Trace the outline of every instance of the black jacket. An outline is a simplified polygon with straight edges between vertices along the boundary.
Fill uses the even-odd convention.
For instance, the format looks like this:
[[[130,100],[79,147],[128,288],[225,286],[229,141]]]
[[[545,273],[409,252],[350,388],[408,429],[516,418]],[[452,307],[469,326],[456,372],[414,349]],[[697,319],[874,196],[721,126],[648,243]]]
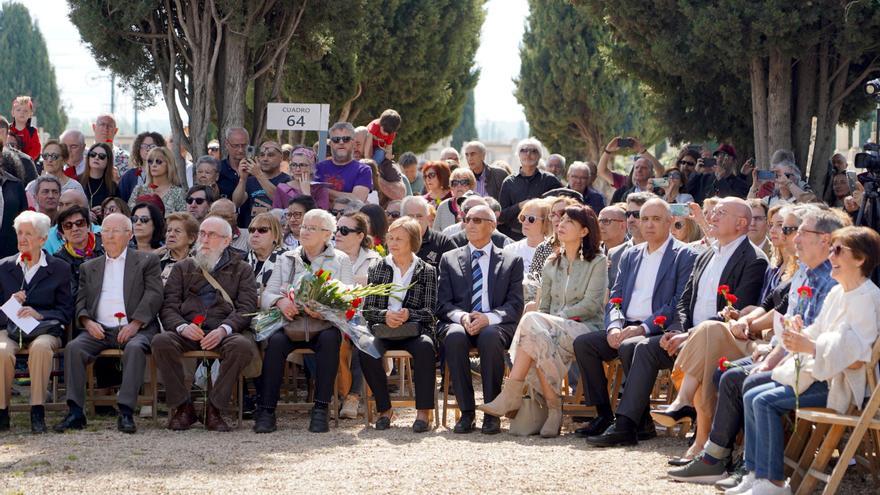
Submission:
[[[437,302],[437,268],[416,257],[410,286],[406,293],[402,302],[402,307],[409,310],[409,322],[419,323],[421,334],[430,337],[433,341],[435,337],[435,322],[434,309]],[[389,296],[367,296],[364,301],[363,312],[364,318],[372,325],[385,322],[389,300]],[[382,284],[391,283],[393,279],[393,270],[383,257],[372,261],[368,271],[368,284]]]
[[[538,198],[545,192],[563,186],[553,174],[538,170],[532,176],[524,176],[521,172],[507,177],[502,184],[498,200],[502,209],[499,219],[498,230],[515,241],[523,238],[521,227],[518,218],[520,211],[519,203],[525,200]]]
[[[435,268],[439,265],[440,259],[444,253],[456,248],[457,246],[449,237],[428,227],[422,239],[422,244],[417,254],[416,252],[417,257],[430,264]]]
[[[48,328],[46,333],[59,337],[63,337],[63,329],[72,319],[74,311],[74,305],[70,293],[70,268],[65,262],[45,253],[47,265],[38,269],[29,283],[24,283],[24,275],[21,268],[17,263],[19,255],[17,253],[0,260],[0,298],[4,303],[15,293],[21,290],[26,291],[26,298],[23,306],[31,307],[43,316],[43,321],[54,320],[59,323]],[[0,327],[6,327],[9,323],[7,316],[0,311]]]
[[[13,225],[13,221],[20,213],[28,208],[25,190],[22,181],[8,173],[0,169],[0,189],[2,189],[3,200],[2,211],[2,225],[0,225],[0,258],[6,257],[11,255],[17,253],[17,237]]]

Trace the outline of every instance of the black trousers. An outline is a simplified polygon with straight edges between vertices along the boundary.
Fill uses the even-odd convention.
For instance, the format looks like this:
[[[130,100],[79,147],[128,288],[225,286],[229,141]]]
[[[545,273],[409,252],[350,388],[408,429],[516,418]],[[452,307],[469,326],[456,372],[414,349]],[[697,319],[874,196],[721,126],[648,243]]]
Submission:
[[[260,406],[269,409],[274,409],[279,399],[285,364],[288,355],[295,349],[308,348],[314,351],[317,364],[317,369],[315,379],[315,398],[316,402],[330,403],[334,392],[334,385],[339,362],[339,351],[341,343],[341,332],[336,329],[328,329],[317,334],[308,341],[291,341],[282,330],[269,337],[264,357],[260,382]]]
[[[443,352],[446,364],[449,369],[457,402],[462,412],[475,412],[474,390],[470,372],[469,352],[471,348],[477,347],[480,355],[480,373],[482,378],[484,403],[491,402],[501,391],[505,364],[504,355],[512,340],[512,336],[500,326],[492,325],[485,327],[475,336],[470,336],[460,324],[448,324],[445,328],[445,335],[443,341]]]
[[[433,341],[426,334],[421,336],[398,340],[376,339],[376,346],[383,355],[386,350],[403,350],[408,352],[412,355],[413,379],[415,387],[416,409],[433,409],[435,405],[435,367],[435,353]],[[363,375],[375,398],[378,412],[384,412],[391,408],[387,379],[381,358],[377,359],[361,351],[358,352]]]
[[[604,409],[610,412],[610,399],[608,393],[608,386],[603,363],[619,357],[622,362],[625,374],[627,374],[631,365],[636,344],[646,337],[634,337],[623,341],[617,350],[607,344],[607,334],[603,332],[592,332],[578,336],[573,343],[573,347],[577,363],[580,369],[584,392],[584,401],[586,405],[595,406],[599,409]]]

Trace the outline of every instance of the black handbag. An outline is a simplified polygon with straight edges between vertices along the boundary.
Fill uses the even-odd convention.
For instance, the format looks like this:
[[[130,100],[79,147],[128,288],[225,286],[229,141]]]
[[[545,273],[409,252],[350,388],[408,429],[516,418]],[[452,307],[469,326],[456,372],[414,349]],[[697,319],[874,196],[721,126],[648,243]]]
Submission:
[[[63,327],[58,320],[49,319],[51,320],[43,320],[38,323],[37,327],[32,330],[29,334],[22,331],[18,326],[13,324],[10,322],[7,334],[8,338],[16,342],[21,341],[26,344],[31,342],[41,335],[50,334],[50,330],[60,327],[63,335]]]
[[[390,327],[386,324],[383,323],[375,324],[371,327],[371,331],[375,337],[388,340],[402,340],[419,336],[420,334],[420,325],[415,322],[407,322],[395,328]]]

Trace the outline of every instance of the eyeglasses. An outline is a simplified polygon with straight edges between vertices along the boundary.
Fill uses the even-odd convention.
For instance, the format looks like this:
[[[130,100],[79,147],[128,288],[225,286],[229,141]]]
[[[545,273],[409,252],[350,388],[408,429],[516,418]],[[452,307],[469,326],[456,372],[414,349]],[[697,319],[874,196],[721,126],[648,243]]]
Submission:
[[[330,230],[322,227],[313,226],[309,225],[304,225],[301,227],[301,231],[304,232],[314,233],[319,231],[330,232]]]
[[[819,235],[823,235],[828,233],[824,232],[814,230],[808,229],[807,229],[802,226],[798,228],[798,232],[805,232],[814,234]]]
[[[156,164],[160,165],[165,163],[164,160],[160,159],[148,159],[147,162],[148,165]]]
[[[763,222],[767,220],[767,217],[765,216],[754,216],[754,215],[751,217],[753,222]]]
[[[470,223],[474,223],[476,225],[482,225],[483,222],[494,222],[494,220],[484,219],[486,218],[474,217],[465,217],[463,221],[466,224]]]
[[[666,175],[665,178],[670,179],[679,179],[681,178],[681,174],[677,172],[673,172]]]
[[[401,215],[402,214],[398,211],[390,211],[386,212],[389,217],[395,219],[399,218]]]
[[[673,225],[674,229],[679,230],[683,229],[684,227],[684,222],[680,221],[676,221]]]
[[[240,149],[244,149],[247,147],[247,143],[238,143],[240,144],[231,143],[227,141],[227,147],[231,148]]]
[[[433,172],[429,172],[425,174],[424,173],[424,177],[430,179],[438,178],[437,177],[437,173]]]
[[[456,180],[452,180],[450,183],[452,187],[461,186],[470,186],[471,184],[470,180],[466,179],[458,179]]]
[[[142,144],[138,147],[142,150],[144,150],[148,151],[158,147],[157,145],[153,144]]]
[[[107,153],[89,152],[88,155],[89,158],[97,158],[101,160],[105,160],[107,157]]]
[[[363,231],[359,229],[351,228],[346,226],[342,226],[337,228],[337,234],[341,234],[343,236],[347,236],[353,233],[362,233]]]
[[[601,218],[597,220],[601,225],[605,225],[607,226],[613,223],[614,222],[624,222],[624,220],[607,218]]]
[[[295,219],[300,219],[304,216],[304,212],[296,211],[292,211],[294,212],[288,212],[288,217],[291,217]]]
[[[838,257],[840,256],[843,249],[846,249],[852,251],[852,248],[842,245],[835,245],[830,248],[829,252],[829,256],[833,254],[834,256]]]
[[[87,225],[87,220],[80,218],[79,220],[71,221],[64,222],[62,225],[62,229],[66,231],[66,230],[70,230],[75,227],[77,228],[81,228]]]
[[[543,221],[545,217],[541,217],[533,215],[520,215],[519,214],[518,219],[520,223],[526,223],[533,224],[539,221]]]
[[[212,231],[199,230],[198,234],[198,238],[203,238],[205,237],[211,240],[222,239],[228,237],[220,233]]]
[[[57,160],[60,158],[60,154],[56,153],[42,153],[41,155],[44,160],[53,160],[51,161]]]
[[[625,214],[627,218],[631,218],[640,219],[640,211],[627,211]]]
[[[277,153],[278,154],[282,153],[279,149],[275,148],[265,150],[261,150],[259,154],[257,155],[260,157],[269,157],[273,156]]]
[[[132,223],[135,224],[139,223],[146,224],[150,222],[152,217],[148,216],[141,216],[133,215],[131,218]]]
[[[335,136],[330,138],[330,141],[337,144],[340,143],[347,143],[353,140],[353,136]]]
[[[309,168],[312,166],[311,165],[307,163],[303,163],[291,162],[290,165],[291,168]]]
[[[252,226],[248,228],[248,232],[251,234],[255,234],[253,233],[258,232],[261,234],[265,234],[269,233],[271,229],[268,227],[263,226],[259,227],[254,227]]]
[[[541,151],[536,148],[532,148],[528,147],[529,148],[524,147],[519,150],[520,153],[529,154],[539,154],[540,152]]]
[[[189,197],[185,199],[185,200],[188,205],[192,205],[194,203],[198,205],[202,205],[208,200],[205,198],[201,198]]]

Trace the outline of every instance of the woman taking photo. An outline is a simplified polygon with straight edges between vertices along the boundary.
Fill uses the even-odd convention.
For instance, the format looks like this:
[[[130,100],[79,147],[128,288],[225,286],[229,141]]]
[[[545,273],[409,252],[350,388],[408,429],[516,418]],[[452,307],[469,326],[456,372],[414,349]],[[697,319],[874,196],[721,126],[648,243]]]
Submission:
[[[465,167],[455,169],[451,174],[450,183],[452,196],[439,204],[433,224],[433,229],[439,232],[456,223],[460,220],[459,200],[469,191],[473,191],[476,185],[476,180],[472,171]]]
[[[169,149],[165,147],[157,147],[148,152],[146,162],[146,173],[145,183],[134,188],[128,201],[129,206],[133,206],[141,195],[155,194],[161,199],[165,207],[165,213],[168,214],[187,210],[185,201],[186,191],[181,185],[173,157]]]
[[[435,405],[435,354],[434,345],[435,321],[433,311],[436,305],[437,275],[435,268],[418,258],[415,253],[421,245],[421,229],[418,222],[410,218],[401,218],[394,221],[389,228],[387,239],[388,256],[373,262],[369,268],[368,282],[372,284],[394,283],[401,288],[393,297],[383,296],[368,296],[364,301],[363,314],[376,338],[376,345],[383,354],[387,350],[405,350],[412,355],[417,415],[412,427],[415,434],[429,431],[431,418],[430,414]],[[375,358],[363,352],[359,352],[363,374],[375,397],[378,415],[375,426],[378,431],[390,428],[394,415],[390,400],[386,375],[381,358]]]
[[[88,205],[96,215],[100,214],[100,206],[107,197],[118,196],[117,187],[114,181],[114,158],[111,145],[104,143],[96,143],[91,146],[86,154],[86,172],[81,176],[80,183],[88,200]]]
[[[550,412],[540,431],[541,437],[554,437],[559,435],[562,422],[561,402],[559,392],[574,355],[573,342],[576,337],[587,332],[601,331],[604,326],[604,302],[607,284],[607,259],[599,252],[600,236],[597,217],[590,207],[571,206],[566,209],[556,229],[556,235],[560,245],[559,252],[551,255],[544,267],[541,290],[542,295],[538,310],[524,314],[511,345],[513,366],[500,394],[492,402],[478,407],[483,412],[496,416],[506,415],[521,408],[524,387],[527,377],[533,400],[539,393]],[[536,373],[529,373],[533,367]]]
[[[133,227],[133,237],[130,243],[130,247],[142,251],[155,253],[159,251],[163,244],[165,231],[165,221],[157,207],[151,204],[145,202],[139,203],[134,207],[131,219]]]
[[[138,186],[145,185],[147,156],[154,148],[167,146],[165,140],[161,134],[154,132],[144,132],[137,135],[134,141],[130,158],[129,168],[121,177],[119,183],[119,195],[126,202],[128,202],[134,189]]]
[[[169,215],[165,220],[166,225],[165,234],[165,246],[157,252],[160,256],[161,277],[164,285],[170,274],[174,264],[190,256],[193,246],[197,239],[199,224],[192,215],[186,212],[180,212]]]
[[[322,209],[328,209],[330,205],[328,191],[323,184],[312,183],[316,161],[316,154],[311,148],[300,146],[292,150],[289,166],[291,181],[277,185],[272,208],[286,208],[292,199],[302,196],[309,196],[313,198],[317,206]]]
[[[451,172],[448,163],[441,161],[428,161],[423,166],[423,175],[425,186],[425,191],[424,198],[433,206],[437,208],[442,201],[451,197],[450,186],[450,176]]]
[[[686,188],[686,180],[680,169],[674,167],[666,170],[663,178],[668,181],[668,186],[664,188],[657,188],[656,193],[668,203],[673,204],[687,204],[694,201],[693,195],[683,192]]]
[[[61,193],[71,189],[83,191],[82,185],[69,177],[63,172],[64,167],[69,157],[69,152],[66,145],[56,140],[48,140],[43,146],[43,151],[41,155],[43,162],[43,175],[50,175],[56,178],[61,184]],[[31,181],[27,186],[26,190],[32,197],[36,197],[36,181]]]

